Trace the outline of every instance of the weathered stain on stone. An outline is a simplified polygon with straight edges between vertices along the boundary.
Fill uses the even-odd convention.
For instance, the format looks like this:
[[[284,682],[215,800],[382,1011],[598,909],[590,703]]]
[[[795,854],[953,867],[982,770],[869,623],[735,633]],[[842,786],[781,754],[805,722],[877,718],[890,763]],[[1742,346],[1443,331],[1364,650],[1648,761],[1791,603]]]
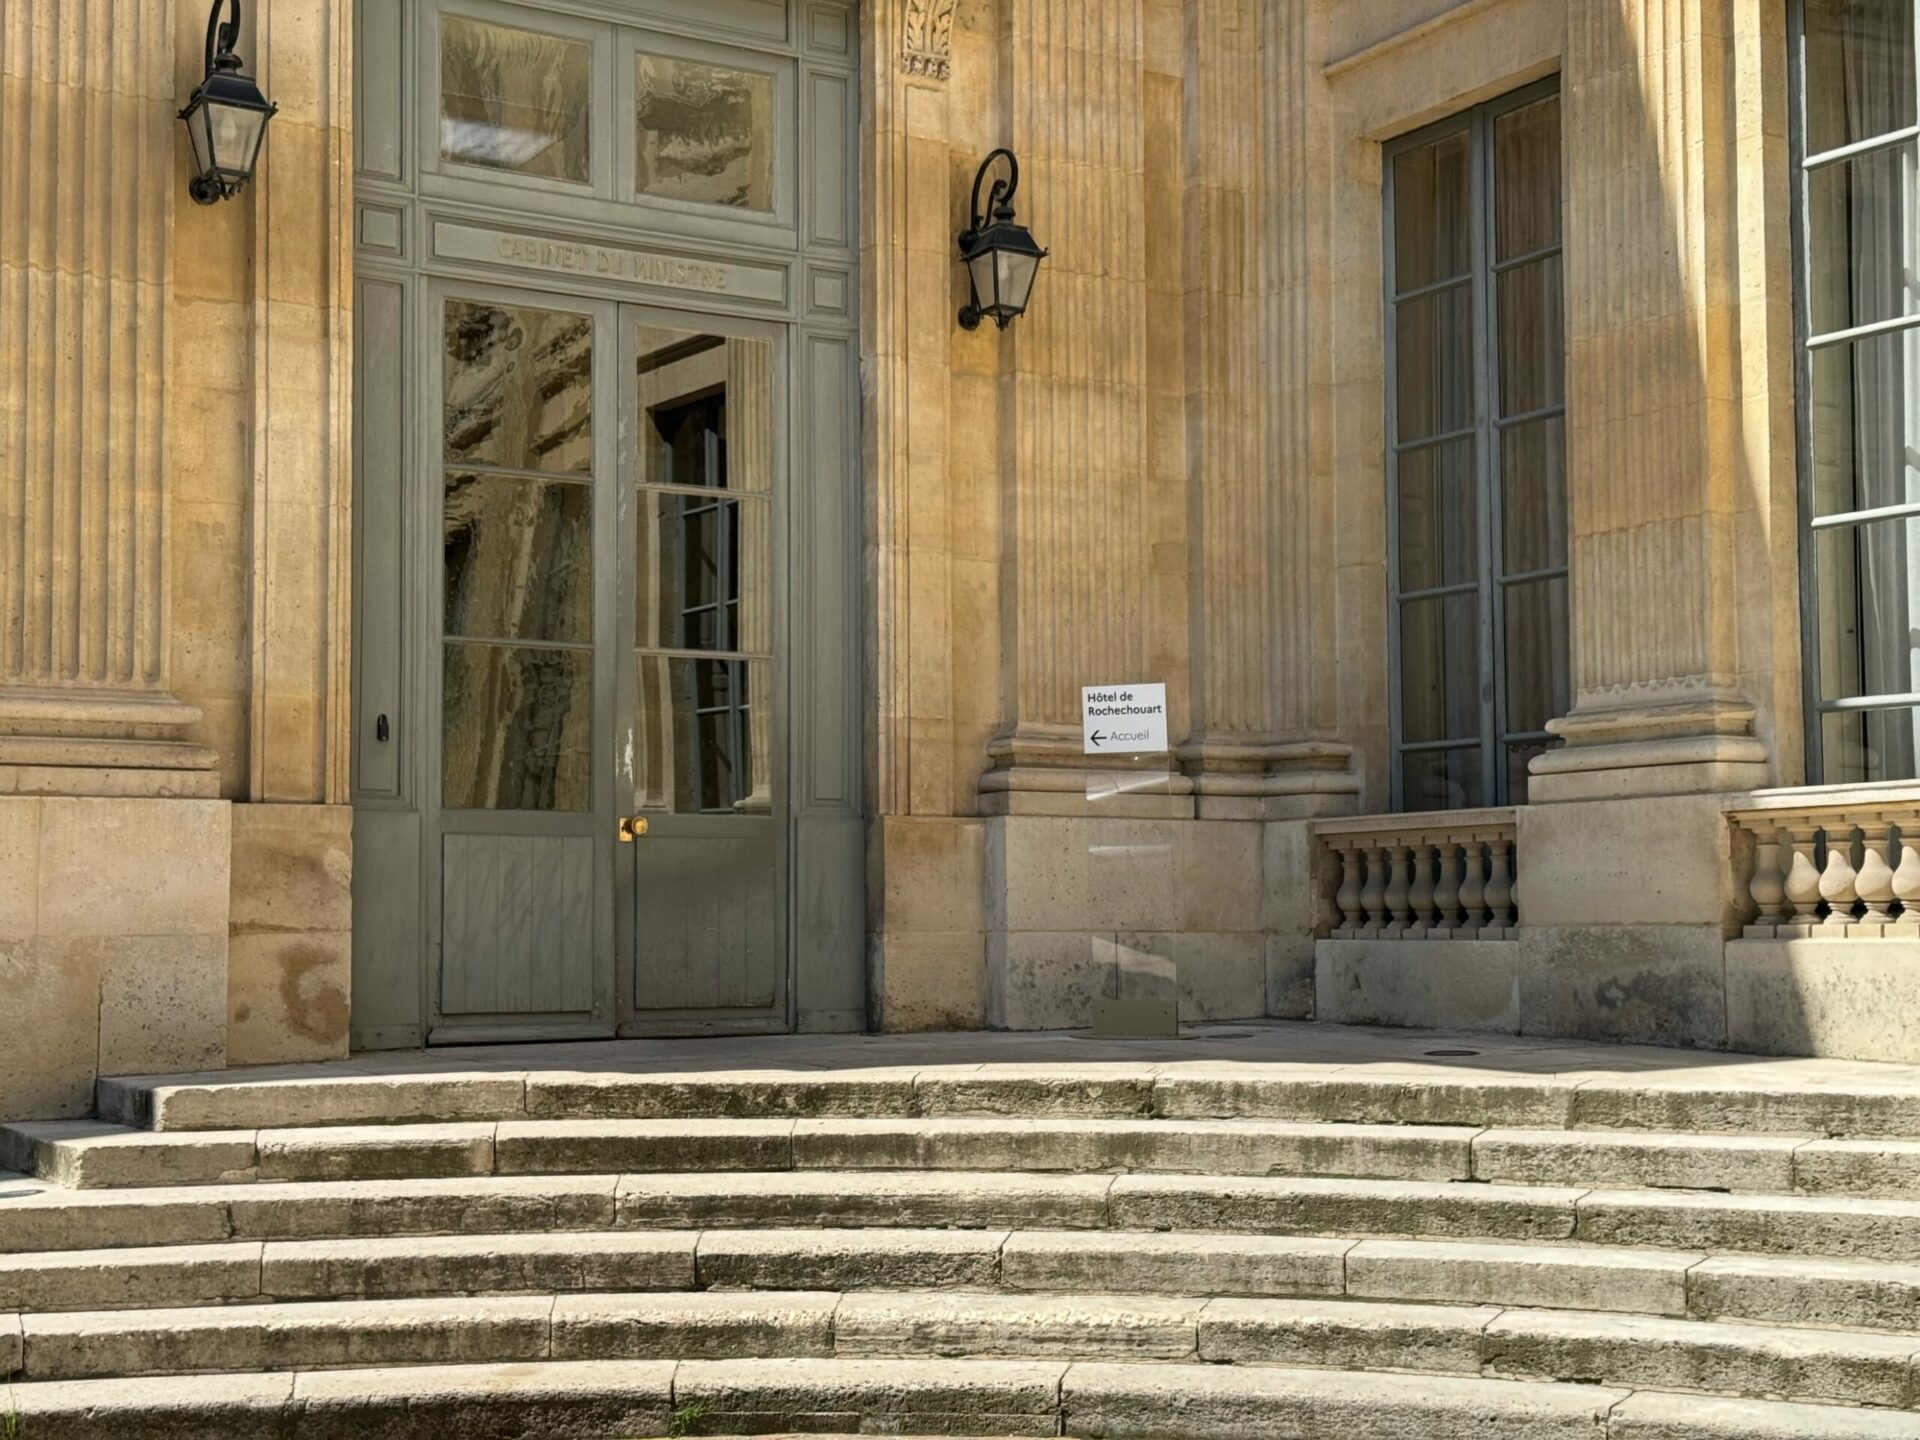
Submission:
[[[280,993],[288,1026],[304,1036],[320,1042],[330,1041],[345,1031],[348,1021],[347,997],[341,988],[317,977],[333,962],[333,956],[319,946],[294,944],[283,954]]]

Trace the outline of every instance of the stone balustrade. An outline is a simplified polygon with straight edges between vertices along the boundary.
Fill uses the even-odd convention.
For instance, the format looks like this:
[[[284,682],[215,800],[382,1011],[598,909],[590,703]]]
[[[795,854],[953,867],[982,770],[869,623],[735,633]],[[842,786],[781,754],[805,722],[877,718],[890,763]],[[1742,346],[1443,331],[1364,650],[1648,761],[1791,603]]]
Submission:
[[[1728,815],[1736,834],[1735,859],[1749,904],[1745,938],[1920,938],[1920,787],[1907,784],[1890,787],[1833,787],[1755,794]]]
[[[1352,818],[1316,823],[1313,834],[1323,853],[1324,874],[1338,879],[1331,892],[1331,923],[1324,933],[1340,939],[1512,939],[1519,921],[1514,811],[1510,809],[1481,810]]]

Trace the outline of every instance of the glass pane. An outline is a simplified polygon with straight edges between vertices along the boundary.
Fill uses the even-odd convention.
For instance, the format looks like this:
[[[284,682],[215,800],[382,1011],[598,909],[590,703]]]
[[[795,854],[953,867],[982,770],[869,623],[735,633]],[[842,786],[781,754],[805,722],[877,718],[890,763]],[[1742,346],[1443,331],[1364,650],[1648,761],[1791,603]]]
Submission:
[[[1568,637],[1569,626],[1568,583],[1564,576],[1504,587],[1506,734],[1542,731],[1548,720],[1565,714],[1572,703]]]
[[[1440,810],[1478,807],[1485,803],[1482,785],[1481,752],[1477,746],[1458,749],[1415,752],[1401,756],[1403,787],[1403,808],[1408,811]]]
[[[445,308],[444,446],[449,461],[585,475],[592,467],[591,388],[592,320],[576,313],[450,299]]]
[[[1920,500],[1920,329],[1878,335],[1844,345],[1827,346],[1811,351],[1809,382],[1811,480],[1815,515],[1830,515]]]
[[[1507,785],[1506,804],[1523,805],[1528,803],[1529,775],[1528,767],[1533,758],[1559,746],[1559,741],[1532,741],[1506,747]]]
[[[589,180],[591,49],[585,42],[496,25],[456,15],[440,17],[440,142],[442,159],[533,176],[584,183]]]
[[[772,649],[770,508],[766,501],[643,491],[639,497],[636,555],[638,644],[647,648],[744,651],[765,655]]]
[[[1393,159],[1394,285],[1400,294],[1436,281],[1465,274],[1469,265],[1470,237],[1468,134],[1463,130],[1397,154]]]
[[[1920,712],[1910,708],[1877,711],[1828,713],[1822,716],[1822,772],[1815,781],[1828,784],[1860,783],[1920,778],[1920,764],[1916,758],[1915,735]]]
[[[647,418],[641,438],[639,481],[644,485],[679,485],[765,494],[771,491],[773,464],[772,415],[772,348],[767,341],[646,328],[639,331],[638,392],[640,409]]]
[[[1564,417],[1548,416],[1504,428],[1500,433],[1502,517],[1502,574],[1519,574],[1567,564],[1567,506],[1565,476]]]
[[[446,475],[444,494],[445,629],[448,634],[481,638],[590,643],[592,639],[591,490],[577,482],[545,482],[498,475],[455,472]]]
[[[1460,440],[1404,452],[1398,456],[1398,540],[1400,589],[1407,592],[1469,582],[1476,578],[1475,483],[1472,440]]]
[[[763,211],[772,209],[773,159],[773,78],[769,75],[669,57],[642,54],[636,57],[636,189],[644,195]]]
[[[1562,203],[1560,115],[1559,97],[1553,95],[1498,117],[1494,123],[1494,169],[1493,182],[1495,261],[1501,261],[1560,244]]]
[[[1916,160],[1920,153],[1913,144],[1905,144],[1818,168],[1808,174],[1806,201],[1809,266],[1808,324],[1815,335],[1920,312],[1920,237],[1916,237]]]
[[[1811,155],[1900,129],[1915,122],[1913,0],[1804,0],[1806,68],[1801,91],[1806,109],[1806,145]]]
[[[1464,285],[1396,304],[1396,384],[1398,439],[1407,442],[1468,427],[1473,418],[1471,286]]]
[[[443,807],[450,809],[476,809],[583,812],[591,809],[590,743],[592,702],[592,654],[576,650],[533,649],[455,642],[444,645],[443,746]]]
[[[770,665],[762,660],[691,659],[641,655],[637,657],[639,701],[636,718],[635,805],[639,810],[683,814],[724,813],[764,814],[771,812],[770,737]]]
[[[1842,526],[1814,531],[1817,645],[1822,700],[1920,692],[1920,580],[1920,519],[1898,519],[1866,524]]]
[[[1402,741],[1411,742],[1477,737],[1481,731],[1477,594],[1471,592],[1402,603],[1400,625]]]
[[[1562,257],[1554,255],[1501,272],[1497,278],[1499,400],[1501,417],[1523,414],[1564,403],[1564,338],[1562,292]]]

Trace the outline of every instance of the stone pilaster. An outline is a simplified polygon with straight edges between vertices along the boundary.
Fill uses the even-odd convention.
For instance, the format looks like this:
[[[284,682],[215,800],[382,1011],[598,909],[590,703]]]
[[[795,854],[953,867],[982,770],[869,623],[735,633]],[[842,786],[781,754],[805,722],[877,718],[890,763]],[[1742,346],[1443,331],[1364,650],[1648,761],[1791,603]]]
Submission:
[[[1195,784],[1201,816],[1315,815],[1350,809],[1359,783],[1350,772],[1351,746],[1329,740],[1317,697],[1324,693],[1318,629],[1327,631],[1330,607],[1317,592],[1329,539],[1315,517],[1323,509],[1325,425],[1313,423],[1326,384],[1313,326],[1315,234],[1323,219],[1310,182],[1317,68],[1309,62],[1307,0],[1195,0],[1184,8],[1189,127],[1186,139],[1186,309],[1193,720],[1180,760]]]
[[[254,229],[252,325],[254,339],[250,759],[249,798],[258,801],[344,803],[348,798],[352,322],[352,0],[313,0],[298,6],[249,6],[261,88],[281,107],[271,126],[251,199]]]
[[[173,6],[164,0],[0,0],[0,787],[10,792],[212,795],[217,787],[211,752],[181,736],[201,715],[169,690],[170,543],[165,438],[168,279],[175,199]]]
[[[1572,713],[1551,725],[1566,746],[1534,761],[1534,800],[1734,788],[1765,783],[1768,749],[1753,734],[1755,707],[1738,682],[1735,516],[1742,477],[1739,357],[1740,219],[1733,204],[1736,118],[1731,101],[1731,0],[1612,0],[1569,9],[1564,86],[1567,166],[1566,301],[1575,696]]]
[[[1020,216],[1051,249],[1030,310],[1007,335],[1010,374],[1003,384],[1003,697],[1005,728],[988,748],[995,767],[981,779],[984,809],[1020,809],[1019,793],[1084,797],[1078,695],[1083,684],[1152,679],[1156,512],[1149,457],[1148,263],[1143,0],[1117,0],[1091,7],[1074,0],[1029,0],[1009,13],[1011,144],[1022,161]]]

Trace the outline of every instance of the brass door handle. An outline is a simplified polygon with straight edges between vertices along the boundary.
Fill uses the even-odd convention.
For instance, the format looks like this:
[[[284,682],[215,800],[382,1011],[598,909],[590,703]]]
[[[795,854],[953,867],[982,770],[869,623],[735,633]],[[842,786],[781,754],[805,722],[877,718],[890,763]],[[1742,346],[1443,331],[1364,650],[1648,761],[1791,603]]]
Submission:
[[[649,822],[645,817],[633,816],[631,817],[621,817],[618,827],[618,835],[621,843],[631,843],[648,832]]]

